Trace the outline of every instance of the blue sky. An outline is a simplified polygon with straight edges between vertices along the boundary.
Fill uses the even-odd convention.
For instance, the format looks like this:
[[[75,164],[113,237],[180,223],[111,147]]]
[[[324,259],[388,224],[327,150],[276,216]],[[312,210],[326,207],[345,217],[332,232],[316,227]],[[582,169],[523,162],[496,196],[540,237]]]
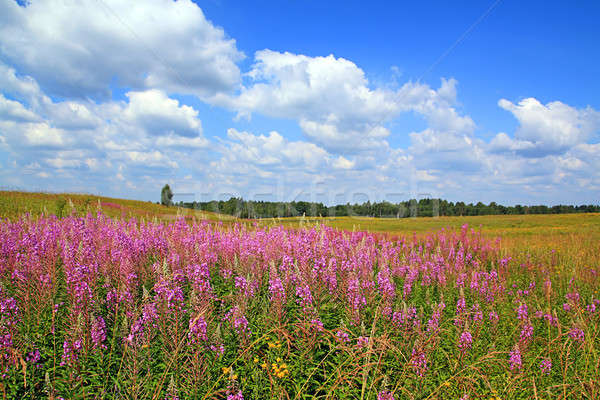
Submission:
[[[600,192],[600,81],[597,77],[600,5],[592,1],[572,7],[565,2],[439,2],[390,5],[386,2],[261,2],[151,0],[130,6],[113,0],[72,2],[47,0],[21,4],[5,1],[0,7],[0,185],[33,190],[78,191],[157,201],[161,187],[168,181],[183,200],[221,198],[233,195],[261,199],[314,199],[328,203],[420,197],[440,197],[455,201],[515,204],[597,203]]]

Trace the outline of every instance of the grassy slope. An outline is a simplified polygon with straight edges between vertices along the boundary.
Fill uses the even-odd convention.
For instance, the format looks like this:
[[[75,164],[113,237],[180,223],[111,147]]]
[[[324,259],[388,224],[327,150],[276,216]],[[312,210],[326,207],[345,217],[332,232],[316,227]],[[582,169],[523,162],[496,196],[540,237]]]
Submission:
[[[39,216],[40,214],[69,215],[73,210],[79,215],[100,210],[111,217],[132,218],[156,218],[162,220],[173,220],[179,215],[214,221],[232,221],[234,217],[209,212],[197,211],[176,207],[167,207],[150,202],[120,199],[84,194],[76,194],[66,193],[58,194],[6,191],[0,191],[0,217],[13,219],[27,213],[33,216]]]

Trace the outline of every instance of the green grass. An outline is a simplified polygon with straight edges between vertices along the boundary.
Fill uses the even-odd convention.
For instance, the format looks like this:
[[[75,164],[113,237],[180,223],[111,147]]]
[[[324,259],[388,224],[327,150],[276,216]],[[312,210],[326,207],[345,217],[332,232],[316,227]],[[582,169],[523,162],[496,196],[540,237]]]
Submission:
[[[12,219],[18,218],[26,214],[36,217],[42,215],[55,215],[60,217],[73,214],[84,215],[90,212],[94,213],[101,211],[108,216],[128,219],[133,217],[138,218],[155,219],[169,221],[181,216],[188,218],[194,218],[212,221],[233,221],[235,217],[204,211],[199,211],[176,207],[167,207],[156,203],[107,197],[94,195],[69,193],[62,193],[58,194],[46,193],[7,191],[0,191],[0,217]]]

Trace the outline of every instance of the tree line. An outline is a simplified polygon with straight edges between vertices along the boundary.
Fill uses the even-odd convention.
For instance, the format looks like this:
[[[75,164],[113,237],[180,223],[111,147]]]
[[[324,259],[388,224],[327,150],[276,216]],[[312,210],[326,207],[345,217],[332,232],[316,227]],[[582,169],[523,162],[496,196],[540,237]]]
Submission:
[[[506,206],[492,202],[487,205],[481,202],[475,203],[453,202],[440,199],[413,199],[397,203],[392,203],[385,201],[372,203],[368,201],[361,204],[351,204],[328,206],[318,202],[295,201],[287,202],[253,201],[240,198],[232,197],[227,201],[189,202],[174,203],[181,207],[232,215],[241,218],[263,218],[305,216],[309,217],[324,216],[363,216],[387,218],[425,217],[440,216],[461,216],[496,215],[585,213],[600,212],[600,205],[557,205],[553,206],[539,205],[528,206],[524,205]]]

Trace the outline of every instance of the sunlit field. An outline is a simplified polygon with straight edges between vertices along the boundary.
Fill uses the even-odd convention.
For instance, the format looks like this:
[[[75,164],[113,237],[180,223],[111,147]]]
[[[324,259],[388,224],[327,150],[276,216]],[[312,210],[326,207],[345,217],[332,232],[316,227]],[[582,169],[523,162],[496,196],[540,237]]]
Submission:
[[[221,221],[226,221],[234,219],[233,217],[204,211],[198,211],[175,207],[166,207],[155,203],[133,200],[118,199],[86,194],[60,193],[61,194],[9,191],[0,191],[0,217],[14,219],[26,214],[34,217],[42,215],[54,215],[58,217],[72,215],[84,216],[88,213],[95,213],[99,211],[110,217],[118,217],[123,219],[134,218],[142,219],[173,220],[178,216],[182,216],[188,219],[198,218],[206,220]]]
[[[219,215],[193,215],[154,204],[84,196],[0,193],[0,204],[0,348],[1,388],[3,398],[45,398],[260,399],[264,398],[399,399],[515,399],[600,398],[600,371],[599,214],[425,218],[393,220],[359,218],[270,220],[218,223]]]

